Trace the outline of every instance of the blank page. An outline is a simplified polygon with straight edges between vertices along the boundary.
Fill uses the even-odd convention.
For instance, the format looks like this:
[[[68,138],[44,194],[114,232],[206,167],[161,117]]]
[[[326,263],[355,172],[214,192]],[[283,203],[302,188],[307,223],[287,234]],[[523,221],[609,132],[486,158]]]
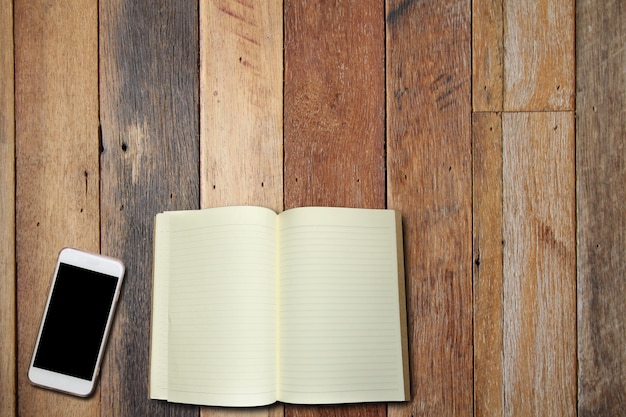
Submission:
[[[168,401],[198,404],[229,406],[249,406],[273,403],[276,399],[276,216],[271,210],[255,207],[230,207],[195,211],[163,213],[169,217],[168,362]]]
[[[402,248],[398,247],[399,219],[393,210],[380,210],[325,208],[301,208],[286,211],[279,216],[279,242],[280,264],[279,296],[279,400],[294,403],[338,403],[407,400],[408,385],[403,358],[403,347],[406,355],[406,343],[402,330],[406,323],[402,320],[403,270],[401,263]]]

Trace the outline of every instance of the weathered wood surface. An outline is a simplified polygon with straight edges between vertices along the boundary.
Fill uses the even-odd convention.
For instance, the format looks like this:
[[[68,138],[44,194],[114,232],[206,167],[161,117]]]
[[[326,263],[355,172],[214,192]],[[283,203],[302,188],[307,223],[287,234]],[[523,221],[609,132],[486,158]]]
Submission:
[[[503,118],[503,309],[503,326],[504,358],[503,362],[505,415],[576,416],[576,280],[574,142],[574,116],[572,112],[533,112],[529,113],[504,113]]]
[[[623,414],[626,407],[626,213],[625,207],[626,195],[626,61],[626,9],[623,2],[614,0],[598,3],[593,1],[579,0],[577,4],[577,136],[576,155],[578,230],[578,416],[616,415]]]
[[[14,5],[15,68],[16,248],[18,312],[17,330],[18,334],[18,414],[25,416],[42,415],[46,409],[52,414],[99,416],[99,391],[87,401],[31,387],[27,379],[27,373],[58,253],[64,246],[74,246],[93,251],[99,251],[100,235],[98,127],[98,12],[96,3],[64,1],[51,4],[17,0]]]
[[[265,2],[226,0],[212,0],[200,2],[200,59],[201,81],[200,109],[201,125],[201,185],[202,207],[229,205],[258,205],[281,211],[283,207],[283,144],[283,12],[279,2]]]
[[[473,268],[474,374],[474,412],[476,416],[502,416],[504,403],[503,376],[503,301],[502,212],[502,115],[498,113],[480,113],[474,113],[472,120],[473,190],[472,208],[473,214]]]
[[[574,56],[574,1],[568,0],[551,2],[540,0],[505,2],[497,0],[478,0],[473,2],[473,108],[474,214],[474,408],[476,416],[515,415],[571,415],[575,410],[575,355],[572,351],[575,339],[575,271],[572,267],[576,250],[571,228],[576,218],[571,206],[575,197],[572,158],[574,154],[573,123],[575,69]],[[556,256],[553,249],[544,245],[532,222],[541,217],[551,233],[560,233],[568,252]],[[499,154],[488,154],[486,139],[501,147]],[[557,205],[566,205],[569,210],[546,216]],[[548,175],[558,175],[558,185],[549,182]],[[503,110],[502,114],[478,113]],[[546,265],[546,260],[554,261],[556,265]]]
[[[473,410],[472,349],[472,241],[471,88],[471,7],[468,1],[447,0],[438,3],[438,7],[422,2],[387,1],[387,162],[389,207],[402,210],[404,223],[405,259],[412,401],[406,404],[389,406],[389,416],[420,416],[424,415],[457,416],[471,415]]]
[[[114,2],[100,2],[100,109],[101,131],[101,249],[103,253],[123,259],[126,264],[126,274],[115,322],[109,343],[107,359],[102,368],[101,387],[102,416],[157,416],[161,415],[198,416],[198,408],[150,400],[148,393],[150,317],[151,309],[153,229],[154,216],[160,211],[199,208],[199,134],[198,13],[196,5],[190,2],[155,4],[148,1],[121,0]]]
[[[474,112],[499,111],[503,110],[504,78],[504,0],[473,0],[472,5],[472,104]]]
[[[0,416],[15,416],[17,403],[16,370],[16,321],[17,317],[16,302],[15,246],[15,130],[14,107],[14,66],[13,43],[13,4],[11,0],[1,0],[0,5],[0,241],[4,247],[0,255],[0,335],[0,357],[4,359],[0,365]]]
[[[335,1],[327,4],[286,0],[284,5],[285,25],[285,94],[284,101],[285,123],[284,135],[285,169],[285,208],[309,205],[326,205],[356,207],[385,207],[385,159],[384,10],[381,1]]]
[[[0,237],[10,242],[0,257],[0,329],[3,333],[0,352],[7,360],[0,368],[0,415],[108,415],[411,416],[619,415],[626,404],[625,305],[624,136],[626,73],[624,9],[619,1],[553,0],[337,1],[324,2],[225,0],[160,4],[123,0],[38,3],[21,0],[2,4],[0,20]],[[305,204],[394,208],[403,210],[410,345],[411,401],[407,403],[316,407],[291,405],[236,410],[175,405],[147,399],[153,216],[161,210],[251,203],[279,210]],[[57,251],[68,244],[123,258],[128,274],[97,393],[87,401],[34,389],[25,378]]]
[[[504,111],[552,111],[573,110],[575,101],[575,51],[574,40],[575,18],[575,0],[521,0],[517,1],[504,1],[504,95]]]

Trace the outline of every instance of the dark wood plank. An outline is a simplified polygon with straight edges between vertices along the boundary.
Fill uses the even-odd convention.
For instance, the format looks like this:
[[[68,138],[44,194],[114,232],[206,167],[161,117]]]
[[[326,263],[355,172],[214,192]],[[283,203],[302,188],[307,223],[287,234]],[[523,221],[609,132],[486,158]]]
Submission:
[[[98,253],[100,236],[98,128],[98,13],[96,2],[61,1],[53,3],[16,1],[14,6],[15,62],[16,190],[16,250],[18,305],[18,414],[26,416],[46,415],[99,416],[99,391],[86,400],[32,387],[27,380],[27,373],[58,253],[65,246],[73,246]]]
[[[16,415],[17,409],[17,392],[16,323],[17,313],[16,306],[15,243],[15,129],[14,106],[13,2],[9,0],[1,0],[0,5],[0,81],[0,140],[0,242],[3,242],[3,249],[0,253],[0,356],[3,360],[0,366],[0,403],[2,407],[0,415],[8,417]]]
[[[365,207],[385,207],[384,54],[384,5],[379,1],[332,1],[320,3],[286,0],[284,4],[285,12],[284,159],[284,208],[309,205]],[[316,407],[285,405],[285,416],[333,416],[338,415],[385,416],[385,406],[381,404],[364,405],[360,404],[329,407]]]
[[[471,5],[469,1],[448,0],[436,2],[387,0],[387,150],[389,207],[402,210],[404,223],[411,382],[412,402],[389,406],[389,416],[465,416],[473,414],[472,287],[472,236],[471,95]]]
[[[102,252],[123,259],[127,265],[126,278],[109,347],[108,360],[103,364],[102,387],[102,415],[117,416],[199,415],[198,408],[150,400],[148,393],[153,232],[153,221],[156,213],[165,210],[199,208],[199,134],[198,17],[197,4],[192,2],[160,3],[148,1],[126,1],[100,2],[100,34],[101,166]]]
[[[502,115],[498,113],[474,113],[472,119],[473,211],[473,292],[474,342],[474,413],[476,417],[503,416],[503,356],[502,255]]]
[[[621,415],[626,408],[626,290],[624,283],[626,275],[626,221],[624,206],[626,199],[626,154],[625,146],[626,130],[626,40],[626,9],[622,1],[616,0],[601,2],[578,0],[577,5],[577,126],[576,153],[577,162],[578,316],[578,409],[580,417]]]
[[[576,416],[576,280],[574,116],[573,112],[528,112],[524,113],[504,113],[503,118],[503,273],[504,409],[505,415],[522,416],[534,415],[557,416]]]

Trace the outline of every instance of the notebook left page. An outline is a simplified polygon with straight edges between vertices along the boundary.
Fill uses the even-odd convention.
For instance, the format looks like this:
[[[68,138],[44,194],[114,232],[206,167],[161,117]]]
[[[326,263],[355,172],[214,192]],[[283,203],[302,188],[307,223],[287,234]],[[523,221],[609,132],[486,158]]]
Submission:
[[[161,213],[156,218],[155,249],[154,293],[151,358],[151,397],[170,401],[203,405],[228,406],[251,406],[269,404],[276,400],[276,214],[270,210],[258,207],[225,207],[203,210]]]

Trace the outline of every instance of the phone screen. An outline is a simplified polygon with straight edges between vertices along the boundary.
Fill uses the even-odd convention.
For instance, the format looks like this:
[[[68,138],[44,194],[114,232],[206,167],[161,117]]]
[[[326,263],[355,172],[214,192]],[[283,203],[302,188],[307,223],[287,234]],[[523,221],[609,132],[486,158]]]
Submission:
[[[106,329],[108,316],[114,299],[118,277],[108,275],[64,263],[60,263],[43,326],[39,344],[34,359],[34,366],[40,368],[91,381],[94,374],[100,348]]]

